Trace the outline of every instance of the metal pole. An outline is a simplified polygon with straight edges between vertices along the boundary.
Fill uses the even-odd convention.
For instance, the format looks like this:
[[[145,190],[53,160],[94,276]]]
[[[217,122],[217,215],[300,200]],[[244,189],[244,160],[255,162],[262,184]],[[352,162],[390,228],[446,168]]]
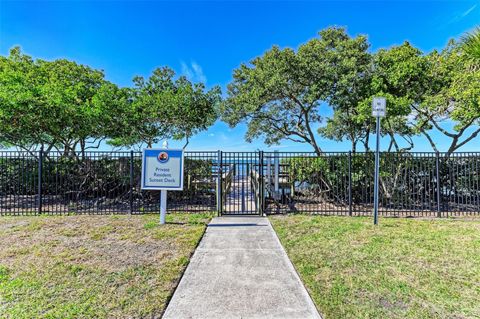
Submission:
[[[134,181],[134,154],[133,150],[131,150],[130,155],[130,187],[129,198],[130,209],[129,211],[131,215],[133,212],[133,199]]]
[[[348,193],[349,211],[349,215],[352,216],[352,153],[353,152],[349,151],[348,162]]]
[[[259,193],[258,198],[259,196],[259,204],[258,202],[259,210],[259,215],[262,216],[264,215],[264,182],[263,174],[264,176],[263,169],[263,161],[264,155],[263,151],[260,151],[259,154],[259,166],[258,164],[259,170],[258,174],[259,178],[258,185],[259,189],[257,190]]]
[[[440,166],[439,153],[437,150],[436,155],[436,185],[437,205],[437,217],[441,218],[441,206],[440,179]]]
[[[42,196],[42,180],[43,156],[43,145],[42,145],[39,152],[38,169],[38,214],[41,214],[42,212],[42,201],[43,203]]]
[[[220,216],[222,212],[222,151],[219,150],[217,153],[217,161],[218,165],[217,176],[217,212],[218,216]]]
[[[167,191],[165,190],[161,190],[160,197],[160,224],[165,224],[166,217],[167,199]]]
[[[245,187],[244,183],[245,179],[242,180],[241,189],[241,212],[244,213],[246,212],[245,193]],[[243,166],[242,169],[243,171]]]
[[[268,188],[270,192],[268,195],[269,196],[271,196],[271,163],[271,157],[269,156],[267,156],[267,176],[266,180],[267,182]]]
[[[167,190],[161,190],[160,195],[160,224],[165,224],[166,219],[167,203]],[[163,148],[166,149],[168,149],[168,141],[165,140],[163,144]]]
[[[375,164],[374,189],[374,224],[377,225],[378,223],[378,218],[379,186],[379,159],[380,153],[379,155],[380,143],[380,118],[381,117],[377,116],[376,121],[376,143]]]
[[[275,150],[274,153],[274,181],[275,199],[278,199],[279,191],[279,155],[277,150]]]

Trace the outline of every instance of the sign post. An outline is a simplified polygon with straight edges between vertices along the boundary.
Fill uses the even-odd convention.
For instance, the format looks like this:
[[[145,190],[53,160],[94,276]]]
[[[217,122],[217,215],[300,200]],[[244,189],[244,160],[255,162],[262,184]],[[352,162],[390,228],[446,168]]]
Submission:
[[[165,224],[165,220],[167,208],[167,190],[183,190],[184,152],[180,149],[168,149],[168,143],[165,141],[162,149],[144,149],[142,156],[142,165],[141,188],[147,190],[160,190],[160,224]]]
[[[372,104],[372,114],[376,119],[376,141],[375,164],[374,187],[374,224],[377,225],[378,223],[378,218],[379,196],[379,169],[380,147],[381,125],[380,127],[381,117],[384,117],[386,113],[386,99],[383,97],[374,97]]]

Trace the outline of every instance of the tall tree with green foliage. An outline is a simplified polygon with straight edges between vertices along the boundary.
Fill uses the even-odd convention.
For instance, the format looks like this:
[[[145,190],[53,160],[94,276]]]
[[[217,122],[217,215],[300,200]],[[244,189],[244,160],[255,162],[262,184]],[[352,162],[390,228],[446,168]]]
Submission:
[[[110,144],[117,146],[145,145],[149,147],[163,139],[185,139],[187,145],[191,136],[211,126],[217,118],[217,108],[221,93],[219,86],[206,91],[204,83],[192,83],[183,76],[176,78],[173,70],[167,67],[155,69],[148,79],[141,77],[134,77],[134,87],[123,91],[129,97],[121,99],[119,103],[108,104],[116,108],[122,105],[116,114],[114,109],[107,112],[116,116],[112,119],[115,129],[109,132],[111,139]]]
[[[190,137],[213,124],[217,117],[217,105],[220,99],[220,90],[217,86],[207,91],[203,83],[192,83],[184,77],[175,78],[173,70],[166,68],[159,68],[147,79],[136,77],[132,88],[120,88],[104,79],[104,72],[63,59],[51,61],[35,60],[21,52],[20,48],[13,48],[8,57],[0,57],[0,144],[7,147],[14,146],[31,152],[41,146],[48,152],[53,149],[60,151],[67,156],[77,156],[92,148],[98,148],[101,141],[108,139],[111,144],[119,146],[129,146],[145,144],[149,146],[163,138],[186,139],[187,143]]]
[[[375,122],[371,114],[371,101],[374,96],[383,96],[387,98],[387,116],[382,122],[382,134],[389,137],[388,151],[409,151],[414,147],[413,136],[421,134],[428,139],[434,150],[438,150],[433,131],[438,131],[452,140],[447,153],[457,150],[477,136],[480,113],[478,109],[479,81],[478,60],[472,59],[474,50],[467,50],[466,39],[461,46],[452,42],[441,52],[424,53],[407,42],[401,45],[381,50],[371,54],[367,52],[368,46],[365,37],[349,38],[344,29],[330,28],[320,32],[320,37],[309,41],[296,50],[274,47],[248,64],[243,64],[234,71],[233,80],[228,87],[228,97],[221,109],[222,119],[232,126],[244,122],[249,127],[245,137],[247,141],[263,137],[266,144],[275,144],[284,139],[310,144],[318,155],[322,150],[316,139],[316,131],[327,138],[339,141],[350,140],[354,152],[360,142],[368,152],[370,135],[375,132]],[[322,116],[322,108],[331,107],[335,113],[329,117]],[[475,35],[470,36],[468,43],[475,43]],[[448,123],[454,121],[453,130],[448,130]]]
[[[440,52],[435,51],[428,55],[430,85],[424,96],[422,103],[412,105],[415,113],[415,128],[427,138],[433,150],[438,151],[438,144],[431,132],[438,131],[450,140],[447,150],[447,154],[453,153],[478,136],[480,132],[480,71],[475,67],[476,63],[469,55],[465,54],[461,45],[451,41],[445,49]]]
[[[412,137],[418,133],[412,126],[410,122],[412,115],[412,106],[421,103],[428,88],[431,84],[432,79],[429,75],[429,65],[424,53],[410,44],[410,43],[406,42],[399,46],[395,46],[389,49],[382,49],[375,53],[372,67],[373,71],[370,89],[370,95],[361,105],[362,112],[364,121],[370,119],[371,127],[374,127],[373,117],[371,117],[371,99],[375,96],[384,96],[387,100],[387,115],[382,121],[382,128],[383,134],[388,136],[390,140],[388,150],[403,151],[412,149],[414,145]],[[402,139],[403,143],[399,143],[398,139]],[[403,148],[401,144],[407,144]]]
[[[38,145],[43,145],[47,151],[54,149],[60,150],[66,154],[74,154],[78,148],[83,152],[94,144],[93,142],[102,139],[104,135],[100,128],[104,120],[95,102],[97,93],[108,83],[104,78],[103,72],[64,59],[52,61],[34,60],[20,51],[19,47],[12,49],[9,56],[0,58],[0,136],[2,144],[19,147],[30,151]]]
[[[248,64],[243,64],[233,72],[233,81],[228,86],[228,97],[222,105],[221,116],[231,127],[243,122],[247,124],[248,129],[245,137],[247,141],[262,137],[266,144],[276,144],[285,139],[309,144],[318,155],[323,152],[317,141],[316,133],[323,119],[321,111],[329,103],[347,108],[355,104],[358,91],[363,89],[362,83],[369,64],[368,44],[364,36],[349,37],[344,28],[329,28],[320,32],[318,38],[313,39],[302,45],[296,51],[289,48],[284,49],[274,46],[263,55],[254,59]],[[349,91],[351,95],[345,96]]]
[[[384,96],[387,100],[387,115],[382,121],[382,135],[389,137],[388,150],[403,151],[409,150],[414,147],[412,136],[419,133],[409,124],[412,112],[412,105],[420,103],[430,83],[427,59],[420,50],[405,42],[404,44],[386,49],[382,49],[372,55],[371,63],[361,87],[353,97],[350,91],[343,91],[338,100],[347,99],[354,101],[346,107],[342,104],[335,108],[334,115],[327,120],[327,125],[319,130],[324,136],[336,140],[350,140],[352,144],[352,151],[355,151],[359,142],[363,144],[364,149],[368,151],[370,134],[375,132],[375,120],[371,114],[371,104],[374,96]]]
[[[354,141],[353,132],[358,132],[367,151],[369,133],[375,131],[374,120],[371,114],[371,101],[374,96],[383,96],[387,98],[387,115],[382,121],[382,133],[390,138],[388,150],[403,151],[412,149],[414,145],[412,137],[420,133],[427,138],[434,151],[439,150],[434,132],[439,132],[451,140],[447,148],[448,155],[459,149],[477,136],[480,132],[478,128],[480,115],[479,101],[480,93],[480,74],[475,60],[465,52],[463,46],[452,41],[442,52],[435,51],[426,55],[418,49],[405,42],[404,44],[387,49],[382,49],[373,54],[368,89],[362,92],[366,95],[351,112],[341,108],[337,108],[332,118],[328,119],[326,126],[321,129],[325,136],[338,140],[345,138]],[[449,130],[450,122],[454,123],[453,128]]]
[[[2,146],[18,146],[29,145],[47,137],[42,135],[41,129],[34,112],[41,108],[44,104],[40,91],[37,89],[41,80],[38,74],[38,67],[30,57],[22,54],[19,48],[15,48],[10,51],[9,57],[0,56],[0,142]]]

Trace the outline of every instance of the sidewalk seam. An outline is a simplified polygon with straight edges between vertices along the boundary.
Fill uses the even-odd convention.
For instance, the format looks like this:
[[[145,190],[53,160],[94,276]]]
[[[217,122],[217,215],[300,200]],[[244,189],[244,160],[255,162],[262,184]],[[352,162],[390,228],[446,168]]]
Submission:
[[[307,295],[309,301],[313,306],[316,310],[319,317],[319,319],[323,319],[323,318],[319,310],[316,305],[313,301],[309,292],[301,278],[296,268],[293,263],[290,259],[274,228],[267,216],[267,218],[268,222],[274,233],[276,239],[282,249],[281,249],[285,255],[291,268],[293,269],[294,273],[304,289],[304,291]]]
[[[163,318],[164,315],[175,293],[178,288],[183,277],[193,257],[197,251],[197,250],[207,231],[208,227],[208,226],[214,217],[212,217],[208,222],[205,227],[204,229],[201,237],[197,243],[193,251],[190,255],[188,259],[188,261],[186,265],[182,271],[178,279],[177,283],[175,287],[171,293],[167,298],[164,309],[163,310],[160,314],[159,318]]]

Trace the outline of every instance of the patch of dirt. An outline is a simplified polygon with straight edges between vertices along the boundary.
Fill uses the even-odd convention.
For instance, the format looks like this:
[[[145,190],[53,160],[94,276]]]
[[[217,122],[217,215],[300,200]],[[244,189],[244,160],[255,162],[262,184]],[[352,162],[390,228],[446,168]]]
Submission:
[[[39,225],[31,225],[39,220],[34,217],[28,217],[14,221],[0,224],[0,239],[4,248],[0,248],[0,258],[3,264],[11,268],[23,269],[22,265],[35,264],[51,265],[59,255],[63,261],[74,264],[79,264],[94,268],[100,268],[109,272],[119,272],[133,267],[151,265],[159,265],[178,256],[180,248],[173,238],[162,238],[161,240],[153,238],[154,232],[145,228],[146,219],[139,216],[64,216],[56,217],[41,218]],[[169,225],[168,227],[182,228],[187,226]]]
[[[163,263],[166,257],[172,257],[176,255],[171,246],[162,241],[154,242],[137,243],[124,240],[117,241],[113,240],[104,240],[100,241],[88,239],[81,239],[77,238],[74,240],[70,239],[63,244],[71,250],[84,249],[85,253],[75,257],[75,261],[87,265],[95,267],[99,266],[109,271],[122,271],[128,268],[140,266],[159,264]]]
[[[25,220],[14,220],[17,218],[10,218],[0,223],[0,231],[3,231],[11,229],[17,227],[21,226],[25,226],[29,224],[29,222]]]
[[[401,301],[402,300],[397,300],[393,302],[385,298],[381,297],[380,296],[379,303],[383,308],[388,309],[400,309],[404,310],[408,309],[408,305]]]

